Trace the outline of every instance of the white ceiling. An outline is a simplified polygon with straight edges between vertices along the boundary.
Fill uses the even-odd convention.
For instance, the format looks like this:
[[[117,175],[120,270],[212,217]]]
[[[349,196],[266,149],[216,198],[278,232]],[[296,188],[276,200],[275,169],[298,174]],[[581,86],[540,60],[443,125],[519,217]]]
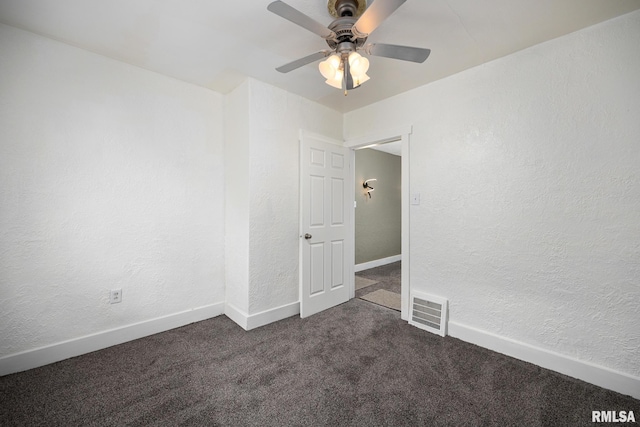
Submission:
[[[342,92],[325,84],[315,62],[284,75],[274,70],[279,66],[328,47],[320,37],[267,11],[269,0],[36,0],[0,0],[0,22],[28,30],[116,59],[224,93],[230,92],[247,75],[343,112],[355,109],[514,52],[640,8],[640,0],[408,0],[370,36],[368,41],[430,48],[433,52],[424,64],[418,64],[378,57],[371,57],[370,80],[345,97]],[[327,26],[332,20],[326,9],[326,0],[284,0],[290,5]]]

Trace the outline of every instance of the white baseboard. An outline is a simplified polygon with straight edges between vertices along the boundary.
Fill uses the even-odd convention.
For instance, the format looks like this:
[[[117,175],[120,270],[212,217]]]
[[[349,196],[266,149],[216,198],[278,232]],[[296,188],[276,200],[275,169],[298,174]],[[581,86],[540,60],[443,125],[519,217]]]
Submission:
[[[73,339],[0,358],[0,376],[11,374],[42,366],[137,339],[221,315],[224,311],[224,302],[205,306],[129,325]]]
[[[249,315],[231,304],[226,303],[225,310],[225,315],[247,331],[253,329],[296,315],[300,313],[300,307],[299,302],[295,302],[272,309],[266,310],[262,312],[251,315]]]
[[[224,314],[229,318],[236,323],[245,330],[247,330],[248,320],[248,315],[243,311],[239,309],[230,303],[225,303]]]
[[[296,302],[284,305],[279,307],[254,314],[249,316],[248,321],[248,330],[256,328],[296,315],[300,313],[300,304],[296,300]]]
[[[401,261],[403,255],[399,254],[401,255],[397,255],[380,259],[367,262],[355,265],[354,271],[357,272],[389,264],[396,262]]]
[[[454,322],[448,322],[448,335],[480,346],[566,375],[611,390],[640,399],[640,378],[608,368],[576,359],[524,343],[500,336],[465,325]]]

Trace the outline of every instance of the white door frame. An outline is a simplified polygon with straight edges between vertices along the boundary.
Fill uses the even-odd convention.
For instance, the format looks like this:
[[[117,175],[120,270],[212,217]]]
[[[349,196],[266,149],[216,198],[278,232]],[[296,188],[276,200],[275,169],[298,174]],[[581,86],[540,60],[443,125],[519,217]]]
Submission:
[[[401,163],[401,209],[402,213],[401,238],[402,263],[401,272],[401,319],[409,321],[410,280],[409,270],[410,262],[410,217],[409,213],[410,203],[409,168],[409,138],[412,131],[412,125],[404,127],[380,131],[361,137],[345,141],[344,145],[350,149],[350,163],[352,179],[352,190],[355,179],[355,150],[377,144],[389,142],[401,141],[402,156]],[[352,253],[350,257],[352,261],[349,273],[352,277],[355,273],[355,208],[350,210],[350,233],[353,243],[351,247]],[[350,298],[355,298],[355,284],[352,280]]]

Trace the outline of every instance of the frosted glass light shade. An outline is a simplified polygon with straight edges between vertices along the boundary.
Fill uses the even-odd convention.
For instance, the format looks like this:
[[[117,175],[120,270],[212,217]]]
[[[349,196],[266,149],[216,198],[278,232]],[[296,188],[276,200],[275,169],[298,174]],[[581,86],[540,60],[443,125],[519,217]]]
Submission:
[[[356,86],[356,87],[369,80],[370,78],[366,73],[353,78],[354,79],[354,86]]]
[[[336,54],[332,55],[324,61],[319,64],[319,69],[321,73],[326,79],[330,79],[334,78],[336,72],[340,66],[340,59]]]
[[[331,64],[332,67],[337,70],[338,69],[339,69],[341,63],[341,59],[338,55],[334,54],[330,56],[326,61]]]
[[[336,78],[336,74],[339,70],[340,65],[342,60],[336,54],[332,55],[324,61],[319,64],[319,70],[323,77],[328,80],[332,80]]]
[[[365,74],[368,70],[369,66],[369,62],[367,58],[363,57],[356,52],[352,52],[349,56],[348,60],[350,67],[352,76],[357,76]]]
[[[354,67],[357,62],[362,58],[362,56],[356,52],[351,52],[348,57],[349,65],[352,67]]]
[[[319,63],[319,70],[322,75],[326,79],[333,79],[335,76],[336,70],[333,66],[327,62],[329,61],[323,61]]]
[[[344,74],[343,70],[337,70],[335,74],[335,77],[331,79],[327,79],[325,83],[329,85],[338,89],[342,89],[342,82]]]

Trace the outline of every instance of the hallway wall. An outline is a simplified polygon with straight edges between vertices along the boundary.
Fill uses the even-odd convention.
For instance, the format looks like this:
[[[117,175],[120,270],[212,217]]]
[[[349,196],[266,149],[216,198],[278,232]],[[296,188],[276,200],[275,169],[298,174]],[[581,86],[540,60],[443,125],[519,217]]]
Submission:
[[[373,149],[368,148],[355,151],[355,200],[357,204],[355,211],[355,264],[360,264],[394,256],[401,255],[401,157]],[[363,181],[370,178],[377,178],[371,184],[374,189],[370,198],[363,187]]]

